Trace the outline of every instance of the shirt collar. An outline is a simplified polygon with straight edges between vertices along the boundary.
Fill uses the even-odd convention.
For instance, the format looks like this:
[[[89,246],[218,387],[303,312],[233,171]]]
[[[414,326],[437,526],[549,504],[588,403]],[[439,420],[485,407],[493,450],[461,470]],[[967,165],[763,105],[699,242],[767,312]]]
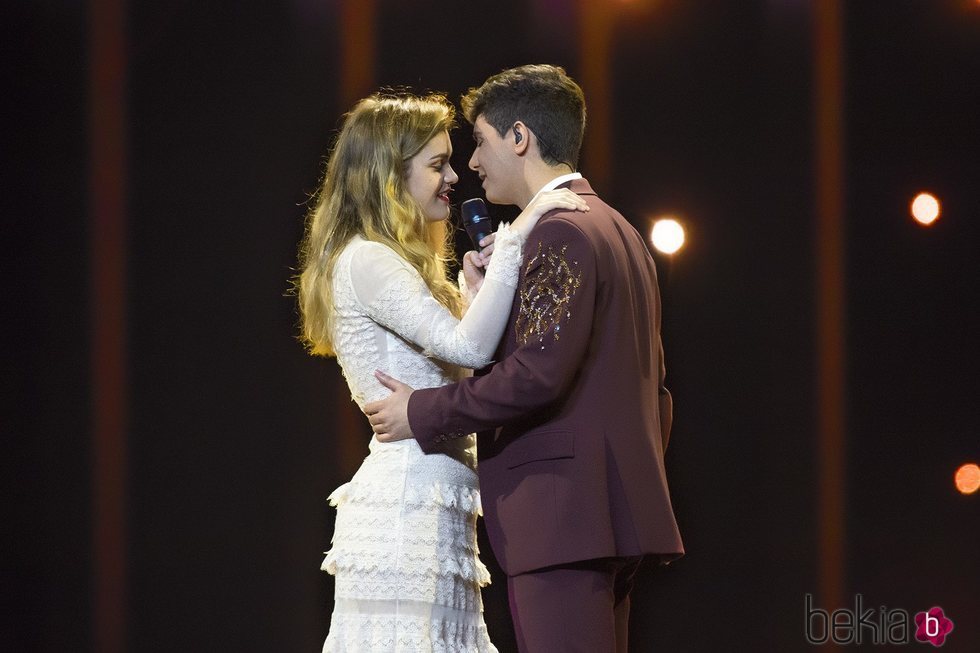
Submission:
[[[546,184],[532,197],[532,201],[541,193],[547,191],[556,189],[559,186],[568,182],[582,178],[582,174],[578,172],[573,172],[556,177]]]

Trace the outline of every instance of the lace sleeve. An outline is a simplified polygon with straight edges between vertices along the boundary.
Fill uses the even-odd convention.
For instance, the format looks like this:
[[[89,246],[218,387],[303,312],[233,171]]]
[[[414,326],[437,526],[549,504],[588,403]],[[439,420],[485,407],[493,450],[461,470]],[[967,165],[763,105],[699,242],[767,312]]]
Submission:
[[[353,253],[349,269],[351,285],[358,301],[370,317],[381,325],[423,348],[426,355],[464,367],[479,368],[489,364],[509,318],[520,265],[523,238],[504,224],[498,232],[494,252],[483,285],[472,301],[462,320],[456,318],[433,297],[418,272],[391,249],[379,243],[368,243]]]

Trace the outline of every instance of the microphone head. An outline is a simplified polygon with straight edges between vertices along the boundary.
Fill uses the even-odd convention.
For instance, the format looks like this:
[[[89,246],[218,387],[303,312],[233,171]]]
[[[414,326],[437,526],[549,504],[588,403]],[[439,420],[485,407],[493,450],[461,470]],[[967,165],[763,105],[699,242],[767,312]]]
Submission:
[[[461,212],[463,224],[468,225],[478,222],[484,219],[489,219],[487,208],[484,202],[481,198],[474,198],[464,201],[461,205]]]
[[[475,247],[478,251],[482,249],[478,243],[492,232],[492,223],[485,204],[481,198],[474,198],[461,203],[461,209],[462,221],[463,225]]]

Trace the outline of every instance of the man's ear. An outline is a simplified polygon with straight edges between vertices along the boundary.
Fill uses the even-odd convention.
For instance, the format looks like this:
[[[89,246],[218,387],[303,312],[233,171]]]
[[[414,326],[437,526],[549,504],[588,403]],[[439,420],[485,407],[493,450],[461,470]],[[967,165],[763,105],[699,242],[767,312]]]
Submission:
[[[513,141],[514,152],[519,156],[523,156],[527,151],[530,145],[531,137],[531,133],[523,122],[517,120],[514,124],[511,130]]]

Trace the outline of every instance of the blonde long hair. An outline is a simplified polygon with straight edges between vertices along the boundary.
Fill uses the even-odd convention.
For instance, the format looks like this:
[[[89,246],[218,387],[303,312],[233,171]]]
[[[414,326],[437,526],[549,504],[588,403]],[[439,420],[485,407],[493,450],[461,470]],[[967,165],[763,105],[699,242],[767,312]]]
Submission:
[[[347,115],[329,158],[323,182],[307,214],[305,234],[299,249],[300,274],[295,278],[301,322],[300,339],[312,355],[333,356],[332,326],[334,310],[332,281],[336,260],[346,244],[355,236],[382,243],[393,249],[419,272],[434,297],[455,315],[460,317],[462,304],[458,288],[448,280],[448,264],[454,261],[452,234],[445,221],[432,222],[426,219],[420,206],[407,192],[405,182],[408,162],[435,136],[453,126],[455,110],[444,95],[434,94],[423,97],[378,93],[359,101]]]

